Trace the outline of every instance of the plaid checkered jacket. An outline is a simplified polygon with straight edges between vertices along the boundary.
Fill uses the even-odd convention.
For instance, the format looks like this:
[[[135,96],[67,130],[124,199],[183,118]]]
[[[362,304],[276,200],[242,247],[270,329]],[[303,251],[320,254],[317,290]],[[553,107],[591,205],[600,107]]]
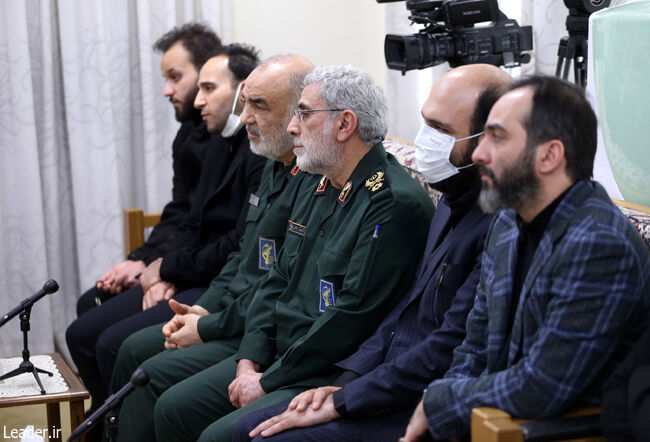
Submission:
[[[485,406],[498,407],[517,417],[537,418],[557,414],[576,403],[600,404],[604,379],[624,357],[634,341],[647,326],[650,295],[650,257],[638,234],[611,201],[600,184],[587,180],[576,183],[555,210],[536,250],[522,289],[511,332],[507,327],[517,256],[519,231],[515,222],[515,212],[510,210],[499,213],[489,231],[483,258],[481,275],[474,306],[468,317],[466,339],[454,352],[453,363],[444,378],[434,381],[424,393],[424,406],[431,433],[440,438],[469,432],[471,408]],[[506,369],[495,367],[503,351],[508,352]]]

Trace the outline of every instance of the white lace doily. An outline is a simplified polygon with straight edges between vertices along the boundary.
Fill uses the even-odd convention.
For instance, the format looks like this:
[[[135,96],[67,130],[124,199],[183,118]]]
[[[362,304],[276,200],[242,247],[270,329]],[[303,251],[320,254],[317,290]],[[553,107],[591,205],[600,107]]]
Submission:
[[[42,383],[46,393],[58,393],[68,391],[69,387],[57,368],[52,358],[47,355],[36,355],[30,357],[30,361],[34,364],[34,366],[53,373],[52,377],[43,373],[39,373],[39,377]],[[13,377],[0,382],[0,397],[14,397],[28,395],[35,395],[40,394],[40,389],[32,373],[24,373]],[[17,368],[22,361],[22,357],[8,358],[0,359],[0,375],[7,373]]]

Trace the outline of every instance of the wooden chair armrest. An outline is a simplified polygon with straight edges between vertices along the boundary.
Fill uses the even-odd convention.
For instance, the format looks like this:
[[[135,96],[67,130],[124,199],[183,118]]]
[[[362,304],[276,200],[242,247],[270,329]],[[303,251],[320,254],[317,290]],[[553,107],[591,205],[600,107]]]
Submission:
[[[124,208],[124,224],[125,246],[125,252],[127,256],[133,251],[144,244],[144,230],[147,228],[154,227],[160,220],[161,216],[161,212],[144,213],[142,209],[138,208]]]
[[[570,433],[573,441],[588,442],[606,441],[600,434],[599,423],[600,407],[586,407],[578,408],[557,417],[537,420],[514,419],[507,413],[500,409],[489,407],[481,407],[472,410],[471,421],[471,442],[515,442],[551,440],[561,440]]]

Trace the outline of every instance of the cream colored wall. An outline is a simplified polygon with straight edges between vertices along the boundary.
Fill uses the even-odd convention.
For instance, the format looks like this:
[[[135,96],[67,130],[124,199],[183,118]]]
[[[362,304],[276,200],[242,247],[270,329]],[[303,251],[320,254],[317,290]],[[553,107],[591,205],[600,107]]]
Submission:
[[[384,30],[384,14],[385,8],[374,0],[232,0],[233,16],[232,41],[252,44],[261,50],[263,58],[279,53],[296,53],[304,56],[317,65],[352,64],[369,72],[384,89],[386,82],[386,70],[383,52]]]

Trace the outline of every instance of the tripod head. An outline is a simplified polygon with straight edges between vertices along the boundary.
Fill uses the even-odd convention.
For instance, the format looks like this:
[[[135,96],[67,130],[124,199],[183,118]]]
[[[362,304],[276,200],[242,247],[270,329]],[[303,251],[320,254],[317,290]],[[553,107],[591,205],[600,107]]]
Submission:
[[[567,81],[570,66],[572,60],[574,67],[574,83],[583,88],[583,90],[586,86],[587,74],[586,68],[589,17],[592,13],[609,6],[611,0],[564,0],[565,6],[570,10],[565,23],[569,35],[560,39],[558,50],[558,61],[556,67],[556,77],[560,77]]]

